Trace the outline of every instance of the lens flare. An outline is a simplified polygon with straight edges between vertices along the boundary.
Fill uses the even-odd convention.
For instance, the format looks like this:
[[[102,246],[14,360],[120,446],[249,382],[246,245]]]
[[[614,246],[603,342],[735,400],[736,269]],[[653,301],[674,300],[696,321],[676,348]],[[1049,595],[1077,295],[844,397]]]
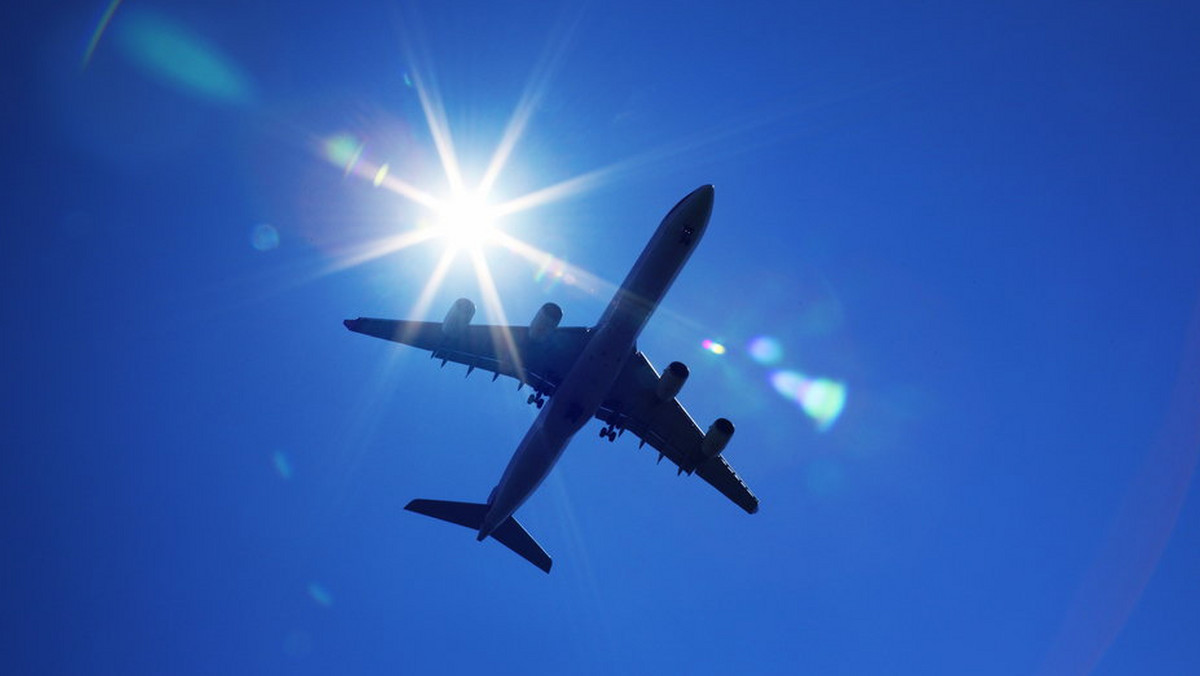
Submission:
[[[706,350],[717,355],[722,355],[726,353],[726,349],[724,345],[718,342],[708,339],[702,341],[701,346]]]
[[[811,378],[794,371],[785,370],[773,373],[770,377],[771,383],[780,395],[798,404],[805,413],[817,423],[818,430],[826,431],[834,424],[844,409],[847,391],[844,384],[824,378]]]
[[[339,133],[325,140],[322,145],[322,150],[326,159],[335,165],[343,168],[344,174],[348,175],[355,167],[362,155],[366,145],[353,135],[346,133]]]
[[[798,394],[799,390],[806,380],[802,375],[792,371],[780,371],[770,375],[770,380],[775,389],[781,396],[794,401],[798,400]]]
[[[783,349],[779,341],[767,336],[760,336],[751,340],[747,346],[747,350],[752,358],[758,363],[765,366],[769,366],[777,364],[782,358],[783,354]]]
[[[286,454],[281,451],[276,451],[273,455],[273,464],[280,477],[285,480],[289,480],[293,477],[293,472],[291,464]]]
[[[431,210],[437,210],[442,204],[426,191],[396,177],[390,170],[390,164],[386,162],[377,165],[365,158],[366,143],[352,133],[340,132],[319,140],[315,144],[318,153],[333,165],[342,169],[344,176],[355,175],[371,181],[376,187],[380,187],[395,193]]]
[[[832,380],[819,378],[809,381],[801,394],[800,401],[802,407],[808,415],[818,423],[818,429],[824,431],[828,429],[834,424],[844,408],[846,397],[846,389],[843,384]]]
[[[90,62],[98,45],[100,40],[107,29],[115,13],[122,0],[112,0],[102,15],[86,49],[84,56],[81,61],[81,69],[86,69]]]
[[[180,25],[151,13],[140,11],[124,13],[122,21],[117,24],[119,43],[125,55],[150,76],[183,93],[226,104],[248,103],[253,97],[250,81],[237,65],[214,46]]]
[[[320,584],[313,582],[308,585],[308,592],[313,601],[324,607],[330,607],[333,603],[333,598],[330,592]]]
[[[388,163],[384,163],[377,170],[373,179],[373,185],[378,188],[383,183],[387,176],[389,169]]]
[[[569,264],[564,260],[555,257],[551,255],[546,255],[534,275],[534,281],[543,284],[543,288],[547,291],[557,286],[559,282],[564,282],[572,286],[576,281],[574,275],[570,271]]]
[[[267,251],[272,250],[278,247],[280,242],[280,237],[277,229],[268,224],[258,224],[251,230],[251,244],[253,248],[259,251]]]
[[[547,290],[561,282],[595,296],[611,296],[616,290],[616,285],[587,271],[524,242],[498,229],[494,234],[495,241],[509,251],[523,258],[538,267],[534,277],[535,281],[542,282]]]

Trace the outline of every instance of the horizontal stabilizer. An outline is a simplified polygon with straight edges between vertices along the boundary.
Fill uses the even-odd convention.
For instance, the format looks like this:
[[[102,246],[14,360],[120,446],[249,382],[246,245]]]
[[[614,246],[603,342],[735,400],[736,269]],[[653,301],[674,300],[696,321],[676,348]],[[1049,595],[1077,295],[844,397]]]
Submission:
[[[510,517],[492,533],[492,537],[548,574],[551,568],[552,562],[551,558],[536,541],[513,517]]]
[[[481,526],[488,509],[488,505],[474,503],[420,499],[416,499],[409,502],[404,509],[460,525],[477,531]]]
[[[480,528],[489,508],[486,504],[420,499],[416,499],[409,502],[404,509],[476,530]],[[492,537],[548,574],[552,564],[551,558],[534,539],[513,517],[510,517],[492,532]]]

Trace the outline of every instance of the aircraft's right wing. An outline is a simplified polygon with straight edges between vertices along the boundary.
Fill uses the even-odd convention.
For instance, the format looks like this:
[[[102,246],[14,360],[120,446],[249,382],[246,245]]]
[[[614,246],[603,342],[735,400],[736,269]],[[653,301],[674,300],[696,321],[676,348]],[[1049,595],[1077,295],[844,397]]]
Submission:
[[[680,472],[695,473],[747,512],[754,513],[758,510],[758,499],[722,456],[708,457],[702,450],[705,435],[675,397],[664,401],[658,395],[660,375],[639,351],[629,359],[596,417],[618,428],[634,433],[662,455],[676,464]]]
[[[464,364],[471,370],[478,369],[514,378],[547,395],[552,395],[582,351],[589,337],[589,329],[582,327],[556,327],[537,340],[531,340],[529,326],[467,325],[451,331],[446,330],[443,323],[369,318],[361,318],[344,320],[344,325],[352,331],[428,350],[432,358]]]

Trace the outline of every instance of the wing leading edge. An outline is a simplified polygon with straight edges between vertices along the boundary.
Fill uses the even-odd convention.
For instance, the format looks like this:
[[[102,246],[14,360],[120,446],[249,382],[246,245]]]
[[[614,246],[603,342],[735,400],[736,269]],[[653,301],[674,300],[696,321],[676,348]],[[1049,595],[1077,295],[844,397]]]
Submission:
[[[558,327],[539,340],[531,340],[527,326],[469,325],[449,334],[442,323],[384,319],[361,318],[344,320],[344,325],[351,331],[431,351],[431,358],[467,365],[469,370],[479,369],[496,374],[511,377],[522,383],[531,385],[536,391],[549,395],[553,393],[582,351],[589,337],[589,329],[581,327]]]
[[[614,427],[630,431],[657,451],[678,466],[680,472],[695,473],[748,513],[756,513],[759,505],[758,499],[722,456],[707,457],[701,449],[704,433],[676,399],[662,400],[656,392],[660,376],[644,355],[638,352],[629,360],[601,409],[597,412],[596,417]]]

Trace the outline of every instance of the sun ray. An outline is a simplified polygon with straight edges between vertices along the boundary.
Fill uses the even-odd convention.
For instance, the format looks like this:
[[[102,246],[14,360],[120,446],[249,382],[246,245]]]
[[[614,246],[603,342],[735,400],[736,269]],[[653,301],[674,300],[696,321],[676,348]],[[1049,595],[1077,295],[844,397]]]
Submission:
[[[559,267],[575,279],[574,285],[595,296],[611,296],[617,288],[615,284],[586,270],[562,260],[540,249],[501,231],[496,231],[493,236],[493,240],[501,246],[525,259],[540,269],[548,268],[552,265]]]
[[[496,207],[497,215],[504,216],[527,210],[569,197],[597,187],[624,174],[629,174],[644,167],[670,158],[674,155],[686,152],[690,148],[682,143],[676,143],[639,154],[584,173],[501,203]]]
[[[416,203],[434,210],[440,206],[439,201],[428,192],[390,173],[387,163],[379,164],[363,158],[367,146],[350,134],[339,134],[325,138],[314,138],[313,143],[319,154],[332,164],[342,168],[344,175],[354,175],[369,181],[374,185],[391,191]]]
[[[514,148],[521,138],[530,119],[547,91],[550,80],[563,59],[576,28],[582,16],[582,11],[577,11],[574,16],[559,23],[560,28],[551,32],[551,37],[534,69],[501,139],[480,182],[479,191],[481,195],[487,195],[504,168]]]
[[[408,316],[418,319],[425,316],[428,311],[434,297],[457,255],[457,250],[451,248],[444,251],[434,270]]]
[[[444,106],[432,71],[427,75],[421,61],[415,55],[413,46],[424,47],[410,34],[404,30],[404,21],[400,25],[405,54],[410,66],[406,74],[407,81],[411,82],[417,93],[427,125],[431,135],[445,175],[452,191],[462,191],[463,181]]]
[[[498,336],[493,334],[493,341],[499,339],[503,349],[499,351],[501,355],[507,355],[508,360],[513,364],[514,370],[518,375],[518,380],[525,382],[524,367],[511,332],[508,327],[509,323],[488,265],[481,251],[471,249],[470,254],[472,262],[482,296],[488,320],[496,324]]]
[[[547,95],[550,81],[564,59],[581,18],[581,11],[565,12],[547,40],[478,185],[470,189],[465,184],[444,104],[422,37],[404,29],[419,22],[400,21],[401,40],[407,63],[404,80],[416,90],[428,130],[449,185],[448,198],[442,198],[440,192],[429,192],[396,176],[382,163],[376,163],[356,152],[347,156],[345,169],[430,211],[434,217],[452,222],[463,220],[458,211],[473,212],[467,207],[454,208],[458,196],[471,195],[483,200],[495,186],[529,126],[534,112]],[[676,160],[763,126],[785,115],[775,113],[758,113],[693,134],[563,180],[488,207],[488,219],[498,219],[572,197],[669,160]],[[499,230],[488,229],[489,243],[498,244],[532,264],[542,276],[549,271],[552,280],[561,280],[594,295],[613,292],[616,285]],[[451,243],[439,261],[414,310],[424,312],[445,277],[457,251],[467,250],[489,315],[503,320],[504,310],[496,293],[495,281],[480,247]],[[441,236],[437,228],[430,227],[366,245],[363,249],[341,258],[336,269],[353,265]],[[512,335],[498,337],[512,350]]]
[[[451,189],[458,191],[463,189],[463,182],[445,112],[440,96],[435,87],[427,86],[418,69],[413,69],[413,79],[437,152]]]
[[[452,194],[471,194],[483,197],[494,187],[529,124],[538,105],[546,96],[551,78],[563,60],[582,16],[578,11],[563,17],[548,39],[478,186],[470,191],[465,187],[444,104],[420,36],[409,33],[404,26],[420,23],[403,19],[398,26],[407,63],[404,82],[416,90],[428,128]],[[566,179],[490,207],[489,216],[496,219],[563,200],[666,161],[676,160],[796,114],[798,106],[793,104],[784,109],[757,112]],[[346,170],[437,214],[445,211],[447,204],[429,192],[395,176],[386,163],[374,164],[362,156],[363,143],[346,135],[353,147],[337,148],[338,158],[330,155],[329,143],[337,138],[324,141],[326,157]],[[596,288],[616,288],[612,284],[499,231],[495,240],[543,269],[551,262],[556,270],[568,270],[575,278],[588,280]],[[431,233],[401,236],[370,244],[335,265],[334,270],[367,261],[431,238]],[[113,0],[93,39],[98,39],[121,0]],[[738,153],[773,140],[764,136],[727,152]],[[815,101],[798,108],[820,107],[833,101]],[[715,154],[702,158],[708,163],[716,160]]]
[[[434,237],[436,232],[429,228],[420,228],[358,246],[338,256],[326,272],[335,272],[356,266],[361,264],[424,242]]]
[[[622,175],[630,174],[640,169],[685,153],[701,145],[703,141],[685,141],[663,146],[601,167],[512,199],[497,205],[496,210],[500,217],[527,210],[569,197],[597,187]]]
[[[509,215],[569,197],[597,184],[610,173],[615,165],[594,170],[504,202],[495,207],[497,215],[501,217]]]
[[[411,4],[397,7],[397,20],[396,25],[403,55],[407,65],[403,72],[403,83],[416,90],[425,120],[451,191],[455,192],[462,191],[464,185],[444,106],[431,63],[426,46],[420,35],[420,31],[412,32],[407,27],[421,25],[418,8]]]
[[[504,216],[531,209],[593,189],[622,176],[630,175],[668,160],[676,160],[686,155],[731,137],[746,133],[771,122],[777,115],[757,115],[739,123],[727,124],[675,141],[589,171],[501,203],[496,207],[497,215]]]
[[[439,201],[427,192],[390,174],[386,174],[379,178],[377,184],[381,187],[407,198],[412,201],[430,209],[437,209],[442,205]],[[378,170],[370,174],[373,181],[379,176]]]

